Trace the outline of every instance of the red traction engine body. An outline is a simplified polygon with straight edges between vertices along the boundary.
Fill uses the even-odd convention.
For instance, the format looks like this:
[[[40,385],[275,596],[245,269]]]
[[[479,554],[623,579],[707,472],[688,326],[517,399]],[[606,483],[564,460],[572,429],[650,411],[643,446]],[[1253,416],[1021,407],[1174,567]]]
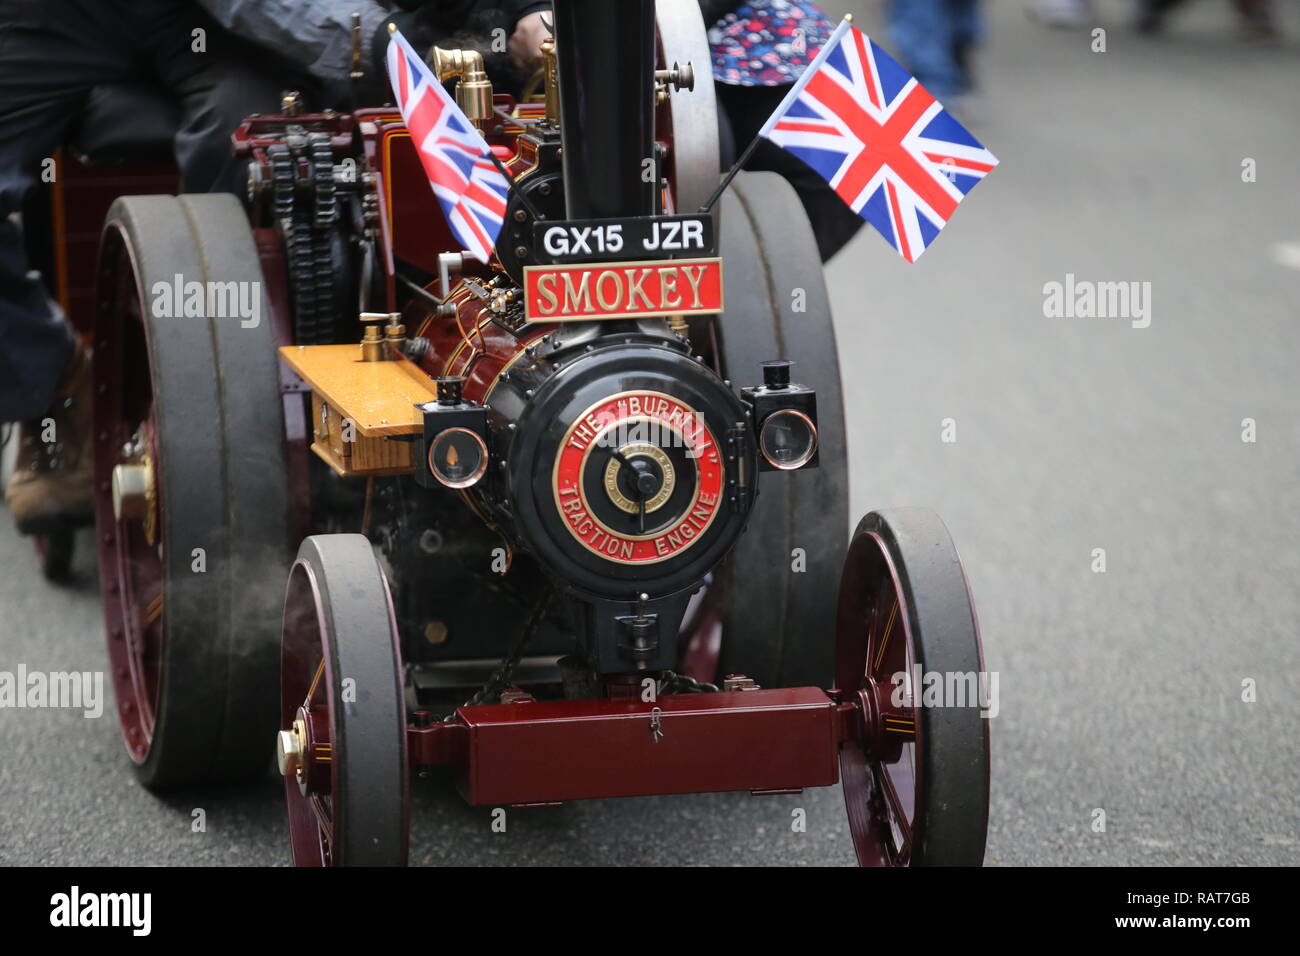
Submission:
[[[543,105],[494,94],[473,51],[434,51],[429,81],[448,82],[509,180],[501,232],[486,263],[460,250],[398,110],[371,109],[249,117],[234,138],[250,167],[245,226],[226,197],[136,197],[110,210],[102,251],[97,476],[114,494],[100,502],[101,561],[114,671],[128,751],[151,787],[256,771],[273,736],[287,796],[294,861],[308,865],[406,862],[412,770],[449,765],[470,804],[517,807],[599,797],[742,790],[774,795],[842,782],[858,858],[864,864],[978,863],[987,814],[987,725],[976,704],[921,709],[899,674],[982,670],[978,633],[965,577],[942,522],[923,510],[873,512],[848,542],[845,430],[833,326],[813,236],[795,192],[773,173],[744,173],[722,191],[707,46],[695,3],[654,0],[557,0]],[[245,278],[262,289],[268,324],[166,324],[149,313],[141,294],[158,277],[205,269],[210,282]],[[197,541],[215,573],[196,579],[181,562]]]

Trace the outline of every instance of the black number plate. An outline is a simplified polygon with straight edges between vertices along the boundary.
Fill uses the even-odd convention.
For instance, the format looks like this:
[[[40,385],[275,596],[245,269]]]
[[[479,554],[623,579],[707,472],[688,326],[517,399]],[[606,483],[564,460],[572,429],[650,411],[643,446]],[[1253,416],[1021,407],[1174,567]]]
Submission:
[[[714,252],[713,219],[707,215],[681,215],[677,216],[653,216],[618,219],[541,221],[534,224],[532,260],[540,264],[617,260],[640,260],[711,256]]]

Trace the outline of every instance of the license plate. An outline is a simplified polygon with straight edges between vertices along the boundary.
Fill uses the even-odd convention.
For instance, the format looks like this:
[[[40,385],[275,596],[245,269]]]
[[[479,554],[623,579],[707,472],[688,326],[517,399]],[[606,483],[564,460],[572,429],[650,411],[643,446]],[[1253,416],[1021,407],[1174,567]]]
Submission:
[[[533,234],[533,260],[542,263],[558,263],[632,259],[659,259],[674,256],[708,256],[714,254],[713,219],[707,215],[678,215],[674,216],[652,216],[618,219],[545,221],[535,223]]]
[[[528,322],[564,322],[649,316],[709,314],[723,312],[722,260],[718,258],[701,258],[526,267],[524,271],[525,310]]]

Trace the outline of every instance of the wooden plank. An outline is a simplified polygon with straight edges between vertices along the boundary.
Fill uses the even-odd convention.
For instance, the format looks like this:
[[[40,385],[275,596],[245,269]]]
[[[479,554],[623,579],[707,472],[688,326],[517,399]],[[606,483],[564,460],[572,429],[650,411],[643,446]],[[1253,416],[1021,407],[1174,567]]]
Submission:
[[[344,477],[409,474],[414,470],[414,442],[398,437],[365,437],[354,431],[351,435],[345,434],[344,417],[323,400],[318,392],[312,392],[312,416],[315,440],[311,448],[339,474]]]
[[[423,382],[403,368],[403,363],[395,361],[366,362],[361,360],[360,344],[341,345],[287,346],[279,349],[282,359],[343,417],[353,420],[358,435],[365,437],[421,434],[423,429],[423,416],[414,406],[436,399],[436,388],[431,378]]]
[[[409,462],[413,446],[406,443],[391,441],[384,439],[373,439],[368,441],[383,442],[397,446],[405,446],[406,461],[401,464],[390,467],[374,467],[359,469],[350,463],[352,459],[340,459],[334,455],[329,445],[316,441],[311,446],[311,450],[324,461],[338,474],[343,477],[369,477],[411,474],[415,467]]]

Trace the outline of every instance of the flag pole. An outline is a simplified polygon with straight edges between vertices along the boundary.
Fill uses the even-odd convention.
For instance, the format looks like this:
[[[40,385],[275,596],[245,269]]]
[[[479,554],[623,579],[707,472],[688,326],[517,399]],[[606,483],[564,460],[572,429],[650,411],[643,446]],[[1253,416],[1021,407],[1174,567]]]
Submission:
[[[756,135],[735,163],[729,170],[705,204],[698,209],[699,214],[704,215],[708,214],[714,205],[742,167],[750,158],[762,139],[761,135]]]
[[[846,14],[831,36],[792,86],[777,108],[761,128],[734,164],[728,171],[716,189],[703,206],[698,210],[698,214],[708,214],[731,182],[753,153],[773,122],[774,118],[781,115],[799,95],[808,81],[824,61],[846,30],[850,28],[852,23],[852,14]]]

